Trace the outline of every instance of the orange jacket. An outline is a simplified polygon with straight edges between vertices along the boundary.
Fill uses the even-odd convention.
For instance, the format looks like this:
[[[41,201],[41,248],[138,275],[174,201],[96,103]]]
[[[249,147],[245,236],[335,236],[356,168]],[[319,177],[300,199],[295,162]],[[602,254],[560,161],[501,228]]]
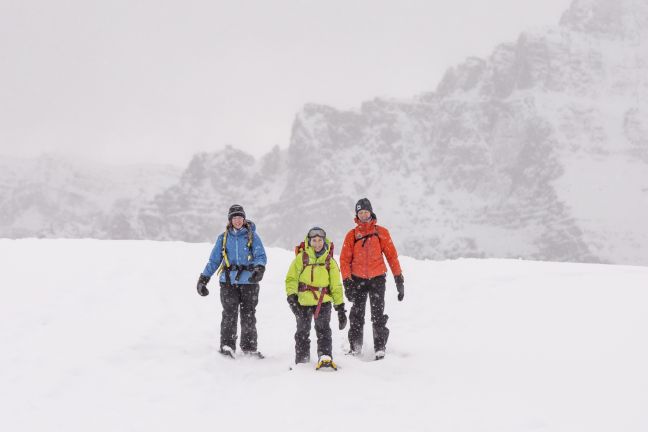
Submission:
[[[349,278],[353,275],[360,278],[369,279],[386,273],[387,269],[383,257],[384,253],[394,277],[402,274],[397,252],[387,229],[376,224],[375,218],[364,224],[356,217],[354,222],[358,225],[347,233],[342,248],[340,258],[340,267],[343,279]]]

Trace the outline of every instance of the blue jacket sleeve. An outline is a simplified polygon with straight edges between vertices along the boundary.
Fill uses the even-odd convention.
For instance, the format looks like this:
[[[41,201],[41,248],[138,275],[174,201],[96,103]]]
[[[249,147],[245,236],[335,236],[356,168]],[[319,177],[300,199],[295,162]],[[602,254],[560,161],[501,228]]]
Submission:
[[[260,238],[256,233],[254,233],[253,242],[253,257],[254,255],[253,265],[259,265],[266,266],[267,258],[264,247]]]
[[[222,251],[223,233],[218,238],[214,247],[211,253],[209,260],[202,273],[202,274],[211,278],[217,270],[221,263],[222,257]]]

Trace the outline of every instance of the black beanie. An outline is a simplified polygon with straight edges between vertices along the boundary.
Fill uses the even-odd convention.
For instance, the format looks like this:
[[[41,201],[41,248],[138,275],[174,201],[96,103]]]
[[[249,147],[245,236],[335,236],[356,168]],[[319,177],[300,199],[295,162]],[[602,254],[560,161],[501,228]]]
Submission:
[[[356,217],[360,210],[368,210],[372,215],[373,217],[373,212],[372,207],[370,201],[366,198],[361,198],[357,203],[355,207],[355,209]]]
[[[228,214],[228,221],[230,221],[231,223],[232,218],[236,216],[240,216],[244,218],[246,218],[245,212],[242,206],[237,204],[235,204],[230,207]]]

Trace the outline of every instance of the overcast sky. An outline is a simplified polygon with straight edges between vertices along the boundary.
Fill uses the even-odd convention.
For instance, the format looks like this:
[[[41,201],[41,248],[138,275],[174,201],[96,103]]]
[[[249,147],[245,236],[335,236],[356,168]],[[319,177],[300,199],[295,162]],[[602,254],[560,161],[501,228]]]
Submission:
[[[446,69],[469,56],[487,57],[498,43],[514,41],[522,30],[556,24],[571,0],[323,0],[319,1],[279,0],[238,1],[203,0],[0,0],[0,155],[29,156],[52,152],[118,163],[131,162],[171,163],[182,167],[196,151],[214,151],[228,144],[259,155],[274,145],[287,147],[294,115],[304,103],[321,103],[344,109],[357,108],[362,101],[377,97],[408,97],[434,89]]]

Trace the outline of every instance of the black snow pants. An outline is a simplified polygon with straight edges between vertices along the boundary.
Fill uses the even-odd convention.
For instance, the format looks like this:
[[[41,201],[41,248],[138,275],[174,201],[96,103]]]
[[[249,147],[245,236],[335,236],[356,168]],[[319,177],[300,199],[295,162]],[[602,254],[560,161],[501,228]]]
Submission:
[[[313,319],[316,306],[300,306],[293,309],[296,317],[297,325],[295,336],[295,346],[296,356],[295,363],[302,363],[310,361],[310,338],[311,322]],[[330,325],[331,313],[331,302],[326,302],[321,305],[320,312],[316,320],[314,318],[317,341],[317,349],[318,357],[324,355],[332,356],[332,333]]]
[[[374,347],[374,351],[384,351],[386,347],[389,334],[389,330],[386,325],[389,316],[384,314],[385,300],[385,292],[386,276],[383,275],[368,279],[364,279],[353,276],[353,280],[355,285],[353,289],[353,303],[350,312],[350,325],[348,336],[351,350],[357,352],[361,351],[363,343],[363,330],[365,322],[365,313],[367,297],[369,298],[373,331]]]
[[[232,350],[236,350],[237,328],[239,309],[240,307],[241,335],[240,347],[244,352],[257,350],[256,307],[258,303],[259,289],[259,284],[236,284],[228,285],[221,282],[220,287],[220,296],[222,307],[221,335],[220,346],[229,346]]]

